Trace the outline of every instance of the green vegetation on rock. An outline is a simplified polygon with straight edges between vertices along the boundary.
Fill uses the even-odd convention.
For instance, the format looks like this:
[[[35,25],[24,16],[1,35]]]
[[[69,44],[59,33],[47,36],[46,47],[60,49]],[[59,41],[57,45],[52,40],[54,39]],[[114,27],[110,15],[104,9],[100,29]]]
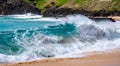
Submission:
[[[42,10],[44,9],[44,4],[47,2],[44,0],[35,0],[36,6],[38,8]]]
[[[65,4],[68,0],[56,0],[56,2],[57,6],[61,6]]]
[[[27,0],[25,0],[23,1],[29,3],[31,1]]]
[[[34,2],[36,4],[34,4],[37,8],[41,10],[45,10],[47,8],[45,7],[49,8],[53,9],[51,8],[56,8],[57,5],[57,8],[68,8],[80,10],[91,11],[95,12],[94,11],[104,10],[109,11],[119,10],[120,12],[120,0],[31,0],[33,1],[29,0],[23,0],[28,3],[30,2]]]

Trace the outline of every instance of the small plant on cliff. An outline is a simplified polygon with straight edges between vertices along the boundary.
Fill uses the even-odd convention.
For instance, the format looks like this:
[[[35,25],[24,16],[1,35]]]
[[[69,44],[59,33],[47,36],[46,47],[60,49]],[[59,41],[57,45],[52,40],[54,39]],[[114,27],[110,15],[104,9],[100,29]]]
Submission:
[[[56,2],[57,6],[61,6],[65,4],[68,0],[56,0]]]

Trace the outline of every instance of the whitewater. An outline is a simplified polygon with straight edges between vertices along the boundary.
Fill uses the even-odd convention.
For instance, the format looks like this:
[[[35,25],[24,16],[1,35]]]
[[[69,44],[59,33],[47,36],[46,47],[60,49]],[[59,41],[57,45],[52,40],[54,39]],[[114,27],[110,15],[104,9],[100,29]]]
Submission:
[[[85,16],[81,15],[71,15],[64,17],[57,18],[43,17],[41,15],[26,14],[22,15],[1,15],[0,18],[0,63],[10,63],[21,62],[44,59],[49,58],[66,58],[71,57],[71,58],[87,56],[83,54],[89,52],[94,52],[94,51],[98,52],[111,51],[115,49],[120,48],[120,22],[113,22],[109,20],[105,19],[106,20],[94,20],[90,19]]]

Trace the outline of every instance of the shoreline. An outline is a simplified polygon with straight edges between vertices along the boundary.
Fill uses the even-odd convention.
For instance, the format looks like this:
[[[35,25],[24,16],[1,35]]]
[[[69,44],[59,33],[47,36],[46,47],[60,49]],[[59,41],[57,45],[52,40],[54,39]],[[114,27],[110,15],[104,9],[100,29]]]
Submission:
[[[110,66],[108,65],[115,66],[119,66],[120,64],[120,47],[119,49],[115,49],[111,51],[100,52],[96,52],[84,53],[89,55],[87,56],[76,58],[53,58],[42,60],[37,60],[28,62],[24,62],[9,64],[1,64],[0,66],[74,66],[72,65],[77,66],[81,66],[79,65],[84,66],[108,66],[106,65]]]
[[[120,16],[109,16],[105,17],[101,16],[97,17],[89,17],[88,15],[88,18],[93,19],[108,19],[114,22],[119,21],[120,21]]]
[[[120,21],[120,16],[85,16],[88,17],[89,19],[93,19],[93,20],[95,19],[95,20],[102,20],[102,19],[107,19],[113,22]],[[69,14],[69,15],[65,15],[60,17],[60,16],[55,17],[55,16],[49,16],[50,18],[55,18],[55,19],[58,19],[58,18],[63,18],[63,17],[69,16],[69,15],[79,15],[79,14]],[[47,16],[42,15],[43,17],[48,18]],[[30,16],[38,15],[38,14],[34,14]],[[5,16],[5,15],[0,15],[0,16]],[[16,14],[16,15],[20,15],[20,14]],[[83,15],[83,14],[80,14],[80,15]],[[22,13],[21,15],[23,15]],[[7,15],[6,15],[7,16]]]
[[[118,18],[115,17],[118,16],[120,17],[120,11],[119,7],[116,7],[119,6],[119,5],[116,4],[120,1],[113,2],[109,3],[109,1],[106,3],[107,2],[96,1],[98,2],[93,1],[89,3],[89,0],[88,3],[83,3],[87,5],[85,5],[80,7],[81,6],[76,3],[74,5],[76,4],[78,6],[70,7],[68,7],[73,5],[72,4],[68,2],[65,3],[60,6],[58,6],[56,2],[53,1],[54,2],[49,1],[51,2],[48,2],[48,5],[46,1],[46,3],[41,1],[40,2],[44,4],[40,5],[45,7],[42,7],[42,9],[36,6],[37,4],[37,3],[32,3],[35,1],[31,1],[27,0],[27,2],[23,0],[1,0],[0,3],[0,15],[9,15],[20,14],[31,13],[39,15],[43,15],[45,17],[64,17],[68,15],[81,14],[91,18],[99,18],[100,20],[101,16],[103,18],[107,18],[116,20],[120,20],[120,18],[116,17]],[[114,7],[114,2],[115,4],[118,6],[115,6]],[[111,5],[111,6],[109,5],[113,3],[113,5]],[[97,9],[95,9],[95,6],[96,6],[96,8],[99,8]],[[92,4],[94,5],[92,7],[91,3]],[[81,3],[82,6],[82,3],[78,1],[80,3]],[[89,5],[91,5],[91,6],[90,8]],[[99,6],[101,7],[97,7],[97,6]],[[72,2],[71,0],[70,2]],[[105,4],[103,4],[104,2]],[[69,6],[67,6],[68,4]],[[39,2],[38,4],[39,5]],[[99,3],[101,4],[98,4]],[[104,5],[106,6],[103,6]],[[87,7],[89,8],[86,8]]]

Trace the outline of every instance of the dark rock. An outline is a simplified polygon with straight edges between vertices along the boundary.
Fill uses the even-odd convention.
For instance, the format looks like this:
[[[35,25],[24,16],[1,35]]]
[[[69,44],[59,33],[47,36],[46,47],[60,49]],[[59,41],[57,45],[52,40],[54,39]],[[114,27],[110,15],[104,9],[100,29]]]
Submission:
[[[82,14],[86,16],[96,17],[105,16],[103,17],[110,16],[120,16],[120,11],[116,10],[117,11],[109,11],[105,10],[93,11],[77,10],[74,10],[70,8],[55,8],[51,9],[45,10],[46,11],[42,13],[44,17],[59,17],[68,15],[77,14]]]
[[[54,2],[49,3],[53,6],[55,6],[57,4]]]
[[[28,1],[34,2],[34,0],[30,0]]]
[[[5,15],[18,14],[32,13],[35,14],[40,14],[41,11],[32,5],[28,4],[29,3],[19,2],[21,1],[17,2],[14,1],[14,3],[2,2],[0,4],[0,15]]]
[[[99,18],[98,16],[98,18],[92,17],[88,17],[91,19],[95,21],[105,20],[109,20],[113,22],[117,22],[115,20],[111,18],[103,17]]]
[[[87,11],[83,9],[81,10],[75,9],[77,10],[75,10],[71,8],[59,8],[59,6],[57,6],[55,2],[51,2],[50,5],[45,6],[43,11],[42,12],[37,8],[35,7],[36,3],[35,4],[34,0],[29,0],[32,2],[30,3],[26,3],[22,1],[24,0],[0,0],[0,15],[4,15],[19,14],[24,14],[30,12],[34,14],[41,14],[45,17],[62,17],[67,15],[78,14],[82,14],[86,16],[94,17],[99,16],[97,17],[101,16],[105,16],[103,17],[110,16],[120,16],[120,10],[116,10],[112,11],[105,10],[93,11]],[[53,7],[50,6],[51,4],[52,6]]]
[[[8,3],[17,3],[15,2],[19,3],[24,1],[23,0],[7,0]]]
[[[55,17],[62,17],[67,15],[78,14],[83,14],[87,16],[90,15],[90,12],[89,12],[82,10],[74,10],[70,8],[59,8],[61,9],[57,8],[53,8],[55,9],[49,9],[42,13],[44,17],[52,17],[50,16]]]
[[[7,2],[7,0],[0,0],[0,2]]]
[[[0,2],[4,2],[11,3],[19,2],[23,2],[23,0],[0,0]]]
[[[50,8],[50,6],[48,5],[44,7],[45,10],[49,10]]]

